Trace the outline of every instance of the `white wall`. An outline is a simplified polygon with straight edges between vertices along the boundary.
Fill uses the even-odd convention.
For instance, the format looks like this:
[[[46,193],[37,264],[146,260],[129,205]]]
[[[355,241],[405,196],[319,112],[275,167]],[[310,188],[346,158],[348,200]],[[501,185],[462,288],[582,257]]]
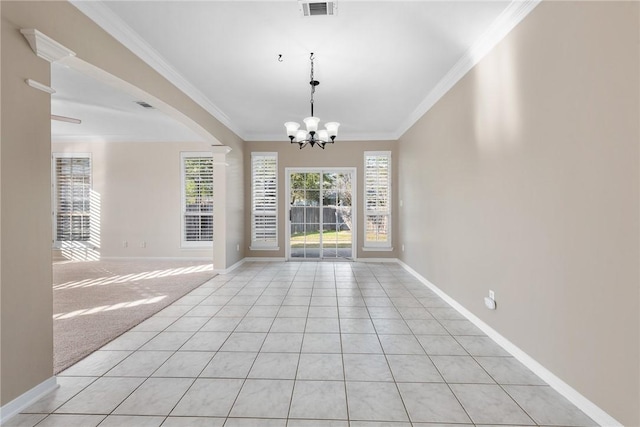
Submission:
[[[210,151],[210,145],[205,143],[103,142],[91,142],[83,143],[52,143],[52,153],[90,153],[92,158],[93,191],[100,202],[99,218],[100,244],[97,250],[102,258],[123,257],[212,258],[213,248],[181,248],[181,163],[180,152],[185,151]],[[128,246],[122,244],[126,241]]]

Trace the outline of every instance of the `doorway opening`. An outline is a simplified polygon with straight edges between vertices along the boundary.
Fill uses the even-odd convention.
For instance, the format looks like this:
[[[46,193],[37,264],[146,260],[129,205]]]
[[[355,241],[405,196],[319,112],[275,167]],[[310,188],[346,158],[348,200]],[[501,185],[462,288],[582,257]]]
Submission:
[[[298,261],[308,259],[318,260],[325,259],[342,259],[353,260],[355,244],[355,193],[355,168],[338,169],[334,168],[316,168],[310,169],[286,168],[288,206],[289,210],[287,224],[287,259]]]

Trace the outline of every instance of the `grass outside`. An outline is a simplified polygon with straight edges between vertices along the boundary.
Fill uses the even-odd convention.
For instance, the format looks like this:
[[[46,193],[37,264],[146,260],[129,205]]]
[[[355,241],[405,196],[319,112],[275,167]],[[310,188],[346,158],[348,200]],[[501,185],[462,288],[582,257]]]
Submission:
[[[341,248],[346,248],[351,247],[352,239],[352,234],[350,230],[348,231],[324,231],[322,237],[324,246],[334,248],[334,247]],[[292,248],[300,248],[304,247],[311,248],[320,248],[320,233],[318,232],[305,234],[301,233],[292,235],[290,242]]]
[[[346,231],[323,231],[323,243],[325,247],[329,247],[346,248],[351,247],[352,241],[352,234],[350,230]],[[291,236],[290,244],[292,248],[300,248],[304,247],[311,248],[320,248],[320,232],[315,232],[306,234],[306,242],[304,233],[298,233]],[[385,241],[384,235],[377,235],[374,233],[367,233],[367,241],[373,242],[378,241]]]

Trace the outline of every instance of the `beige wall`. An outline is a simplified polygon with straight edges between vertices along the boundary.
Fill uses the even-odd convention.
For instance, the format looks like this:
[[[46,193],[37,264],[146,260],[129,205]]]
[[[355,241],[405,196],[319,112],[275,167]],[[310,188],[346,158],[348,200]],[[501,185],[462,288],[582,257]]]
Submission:
[[[397,258],[398,254],[397,240],[398,232],[397,221],[393,221],[392,238],[393,251],[363,251],[364,222],[363,199],[363,177],[364,151],[392,151],[392,215],[395,219],[397,213],[398,187],[397,188],[398,160],[397,143],[393,141],[339,141],[332,145],[328,145],[325,150],[308,147],[301,150],[288,142],[247,142],[245,161],[245,180],[247,184],[245,203],[247,207],[245,214],[245,234],[246,238],[245,245],[246,257],[285,257],[286,216],[288,212],[286,192],[285,169],[293,167],[350,167],[357,168],[357,239],[356,243],[357,251],[357,258]],[[250,250],[251,236],[251,188],[251,152],[278,152],[278,224],[279,230],[278,241],[279,251]]]
[[[405,243],[406,252],[386,254],[403,260],[568,383],[626,425],[638,425],[640,338],[638,271],[638,115],[638,3],[587,3],[565,2],[543,3],[400,140],[400,152],[393,142],[339,143],[322,151],[298,150],[287,143],[245,143],[69,4],[61,2],[2,2],[2,87],[0,185],[1,378],[0,402],[2,406],[52,375],[50,235],[50,188],[49,97],[24,85],[25,77],[49,83],[49,64],[34,56],[18,28],[36,28],[76,52],[80,58],[140,87],[191,117],[234,151],[228,155],[225,266],[257,253],[249,250],[250,212],[242,207],[247,204],[250,151],[279,151],[281,230],[283,225],[283,168],[290,166],[358,166],[361,186],[362,151],[392,149],[400,186],[394,193],[394,216],[402,227],[393,233],[395,249]],[[489,288],[495,290],[500,309],[489,313],[480,305]],[[284,232],[281,236],[280,252],[259,255],[284,256]],[[362,208],[358,209],[358,232],[362,233]],[[357,256],[381,257],[382,253],[361,253]]]
[[[0,149],[2,153],[0,167],[1,254],[0,263],[1,296],[0,319],[0,403],[4,405],[22,393],[50,378],[53,372],[52,309],[52,295],[50,187],[50,103],[48,94],[31,88],[23,82],[26,77],[49,85],[49,64],[33,55],[16,26],[3,17],[1,27],[1,79],[2,95]],[[5,4],[1,8],[4,15]]]
[[[405,202],[400,211],[401,241],[407,248],[401,259],[624,425],[640,425],[639,405],[639,229],[639,5],[635,2],[543,2],[418,122],[400,140],[400,198]],[[483,297],[494,289],[499,307],[494,313],[483,308]]]
[[[0,405],[4,405],[52,376],[52,329],[50,172],[51,156],[50,131],[50,100],[48,95],[24,85],[24,78],[31,78],[46,84],[50,82],[49,63],[36,57],[18,30],[22,28],[35,28],[75,52],[79,58],[153,95],[198,123],[219,141],[233,150],[227,157],[231,173],[225,184],[230,203],[224,203],[225,217],[230,219],[225,228],[227,245],[220,268],[228,267],[245,255],[234,246],[244,241],[243,209],[244,195],[244,176],[237,172],[243,169],[244,142],[192,100],[107,34],[69,3],[53,1],[36,2],[2,1],[2,80],[1,205],[1,305],[1,383]],[[233,244],[232,254],[227,248]]]
[[[238,261],[244,255],[242,251],[236,251],[236,245],[244,241],[244,222],[237,220],[237,212],[245,208],[239,201],[244,199],[244,188],[243,175],[236,173],[243,168],[244,143],[241,139],[182,92],[157,73],[125,47],[121,45],[68,2],[52,1],[35,1],[31,2],[3,1],[2,14],[9,17],[21,28],[35,28],[75,52],[79,58],[123,80],[160,99],[195,121],[224,145],[228,146],[233,150],[227,157],[228,168],[227,191],[225,196],[231,197],[225,205],[225,217],[229,220],[225,228],[228,248],[220,254],[225,258],[220,268],[228,267]],[[232,245],[233,251],[228,250]]]
[[[52,143],[53,153],[90,153],[92,160],[92,188],[99,205],[98,229],[99,245],[97,252],[100,257],[159,257],[212,258],[212,248],[181,248],[182,213],[181,208],[181,152],[208,151],[210,146],[204,143],[156,143],[152,142],[114,143],[96,142]],[[124,240],[129,244],[123,248]],[[70,250],[71,254],[77,251]]]

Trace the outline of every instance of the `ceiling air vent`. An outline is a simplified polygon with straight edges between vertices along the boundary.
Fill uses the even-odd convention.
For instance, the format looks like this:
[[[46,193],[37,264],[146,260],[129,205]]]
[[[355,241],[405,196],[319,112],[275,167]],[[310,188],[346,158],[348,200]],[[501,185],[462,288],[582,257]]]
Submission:
[[[299,0],[299,5],[301,13],[304,17],[313,16],[332,16],[337,14],[337,1],[325,1],[303,0]]]
[[[149,109],[153,109],[154,107],[146,102],[144,101],[135,101],[135,103],[141,106],[141,107]]]

